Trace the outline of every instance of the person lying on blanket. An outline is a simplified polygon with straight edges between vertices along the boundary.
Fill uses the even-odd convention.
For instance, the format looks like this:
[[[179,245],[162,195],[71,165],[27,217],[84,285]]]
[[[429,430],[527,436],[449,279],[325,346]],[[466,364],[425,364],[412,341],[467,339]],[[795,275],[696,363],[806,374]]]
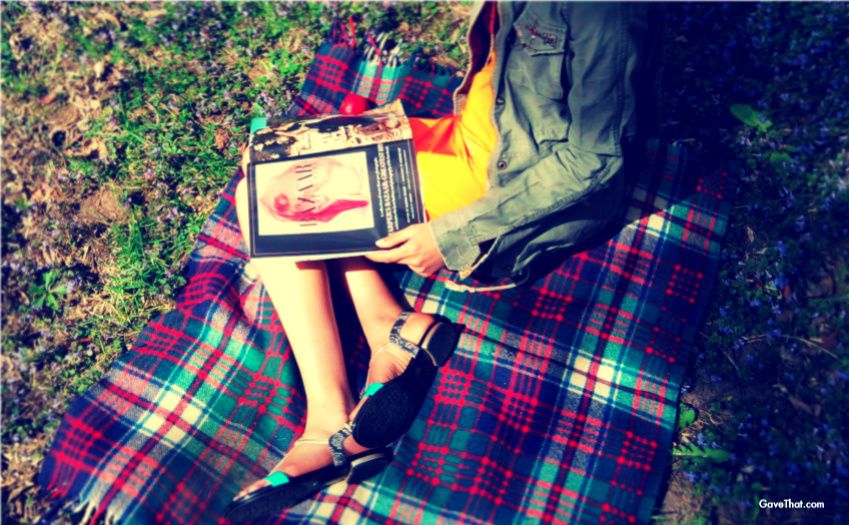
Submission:
[[[340,479],[356,482],[378,473],[392,459],[388,446],[409,430],[428,393],[438,369],[454,351],[461,329],[451,322],[423,312],[403,311],[372,263],[399,263],[426,277],[444,267],[486,281],[508,277],[518,284],[527,278],[532,262],[546,254],[580,244],[613,219],[623,197],[623,146],[635,133],[635,85],[642,76],[649,35],[646,4],[525,2],[476,5],[469,33],[470,69],[455,96],[455,115],[437,119],[411,119],[429,222],[408,227],[377,242],[382,251],[366,258],[297,263],[262,257],[252,261],[284,325],[306,390],[307,413],[304,433],[269,475],[246,486],[228,507],[228,515],[238,521],[281,511],[307,498]],[[365,392],[357,403],[349,387],[329,287],[327,266],[333,263],[342,272],[371,352]],[[246,188],[243,180],[236,192],[238,217],[244,233],[248,228]]]

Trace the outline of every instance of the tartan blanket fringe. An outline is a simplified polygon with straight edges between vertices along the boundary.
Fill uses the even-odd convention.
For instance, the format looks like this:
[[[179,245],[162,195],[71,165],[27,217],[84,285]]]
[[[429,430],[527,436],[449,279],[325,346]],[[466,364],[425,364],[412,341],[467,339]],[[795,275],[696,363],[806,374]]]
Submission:
[[[357,35],[355,22],[351,19],[345,21],[340,21],[333,24],[324,45],[332,47],[344,47],[352,51],[357,57],[365,62],[391,67],[398,67],[404,65],[426,74],[437,76],[456,76],[458,72],[445,66],[438,64],[422,55],[421,50],[421,43],[408,51],[404,51],[398,44],[390,39],[388,33],[382,32],[377,32],[367,28],[362,35]]]
[[[42,488],[37,497],[54,500],[50,507],[40,518],[36,525],[49,525],[53,523],[60,513],[69,515],[75,523],[88,523],[92,525],[113,525],[121,523],[121,517],[118,509],[110,506],[104,508],[98,503],[102,500],[93,495],[86,497],[81,495],[75,498],[59,496]]]
[[[385,276],[413,309],[442,314],[467,327],[455,355],[440,372],[430,396],[410,432],[395,444],[395,460],[381,475],[360,485],[336,485],[266,523],[334,523],[355,524],[414,523],[648,523],[656,501],[673,436],[681,381],[718,269],[719,244],[727,224],[730,178],[726,171],[689,166],[682,146],[652,143],[625,205],[620,229],[611,239],[571,256],[542,278],[523,288],[467,295],[447,288],[448,272],[426,279],[402,269],[386,269]],[[188,282],[177,297],[175,310],[152,321],[97,385],[79,397],[65,415],[43,466],[38,482],[60,507],[76,510],[84,523],[172,524],[229,523],[220,515],[231,497],[247,482],[265,475],[304,427],[305,401],[297,370],[281,324],[245,253],[232,200],[239,173],[235,174],[197,240],[184,273]],[[361,46],[338,37],[321,46],[291,113],[305,116],[334,110],[351,91],[381,102],[400,97],[409,108],[440,114],[451,112],[451,94],[460,78],[403,63],[368,60]],[[351,387],[363,386],[369,351],[345,298],[335,297]]]

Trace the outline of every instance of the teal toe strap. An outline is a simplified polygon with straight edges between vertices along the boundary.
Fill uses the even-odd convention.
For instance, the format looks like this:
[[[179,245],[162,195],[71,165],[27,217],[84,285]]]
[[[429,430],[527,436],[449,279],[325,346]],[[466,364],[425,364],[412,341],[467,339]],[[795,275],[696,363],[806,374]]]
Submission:
[[[285,473],[278,471],[268,475],[265,479],[269,482],[271,486],[275,487],[289,482],[289,478]]]
[[[366,389],[364,393],[364,395],[369,396],[373,395],[381,389],[384,385],[381,383],[371,383]]]

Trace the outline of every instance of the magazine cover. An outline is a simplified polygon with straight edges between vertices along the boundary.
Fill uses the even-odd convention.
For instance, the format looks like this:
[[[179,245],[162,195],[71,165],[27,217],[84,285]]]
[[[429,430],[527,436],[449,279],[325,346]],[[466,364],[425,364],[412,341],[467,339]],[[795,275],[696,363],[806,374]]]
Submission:
[[[358,115],[336,115],[306,120],[279,119],[265,122],[266,127],[252,125],[251,147],[248,180],[251,250],[251,257],[284,256],[304,260],[328,259],[379,251],[374,242],[394,231],[425,220],[410,127],[399,101]]]

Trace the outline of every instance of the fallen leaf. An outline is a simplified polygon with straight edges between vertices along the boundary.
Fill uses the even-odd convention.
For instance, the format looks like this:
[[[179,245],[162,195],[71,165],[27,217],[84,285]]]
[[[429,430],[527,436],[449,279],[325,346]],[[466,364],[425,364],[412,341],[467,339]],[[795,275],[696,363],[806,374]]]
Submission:
[[[215,132],[215,147],[219,150],[223,150],[226,146],[228,142],[229,138],[229,133],[223,128],[218,128]]]
[[[31,42],[24,36],[19,31],[9,36],[8,44],[13,56],[17,60],[21,60],[27,53],[27,51],[31,45]]]
[[[787,398],[795,408],[800,411],[814,416],[818,416],[820,407],[819,406],[813,407],[803,401],[795,396],[791,395]]]
[[[121,24],[119,20],[118,20],[116,16],[106,11],[100,11],[95,15],[95,19],[103,22],[110,23],[116,27],[117,29],[121,29]]]
[[[32,204],[50,204],[53,200],[55,187],[47,181],[42,181],[39,187],[38,187],[32,192],[30,200]]]
[[[20,230],[25,239],[31,240],[36,238],[43,233],[43,229],[40,223],[38,223],[34,214],[26,214],[21,220],[21,228]]]
[[[268,78],[272,73],[272,67],[268,62],[264,61],[259,62],[255,63],[251,70],[247,73],[248,78],[254,83],[258,81],[263,78]]]
[[[754,232],[751,227],[747,226],[746,225],[746,230],[747,236],[749,243],[753,243],[755,239],[755,235]]]
[[[103,77],[104,71],[105,73],[106,64],[104,60],[99,60],[101,61],[96,62],[94,66],[94,68],[95,78],[99,79]]]
[[[58,94],[58,91],[54,90],[39,99],[40,104],[44,105],[48,105],[52,103],[56,98]]]
[[[145,11],[143,15],[146,19],[151,19],[167,14],[167,11],[164,9],[155,9],[153,10]]]
[[[87,140],[85,144],[79,149],[68,151],[66,149],[66,154],[72,157],[83,158],[89,157],[96,158],[103,161],[108,161],[109,151],[107,145],[101,140],[96,138]]]
[[[812,337],[810,340],[814,343],[827,350],[831,351],[836,350],[839,343],[837,332],[828,328],[827,328],[822,331],[826,332],[817,337]]]
[[[82,117],[79,110],[75,107],[70,105],[66,105],[50,118],[50,121],[52,125],[52,129],[57,130],[65,131],[74,126],[80,121]]]

